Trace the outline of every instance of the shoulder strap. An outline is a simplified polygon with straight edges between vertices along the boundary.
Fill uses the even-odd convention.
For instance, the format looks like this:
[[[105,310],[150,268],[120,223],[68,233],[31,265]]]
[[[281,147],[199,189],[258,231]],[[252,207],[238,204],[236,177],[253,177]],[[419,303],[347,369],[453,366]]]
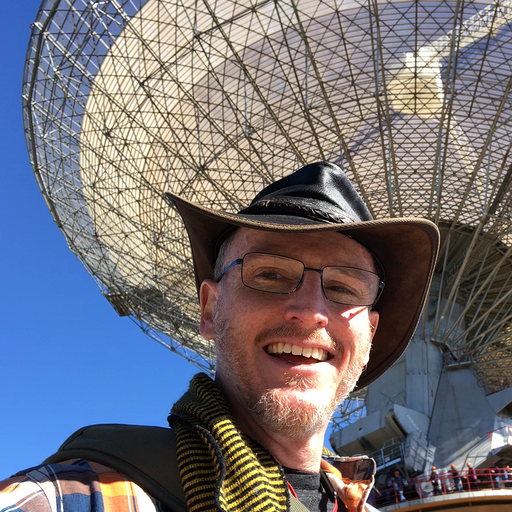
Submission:
[[[55,454],[46,459],[43,463],[56,463],[70,459],[79,458],[103,464],[122,473],[135,482],[149,494],[169,508],[172,512],[187,512],[186,500],[182,487],[177,463],[175,431],[169,428],[112,424],[86,426],[73,434],[66,440]],[[307,508],[290,493],[290,512],[310,512]]]
[[[67,439],[55,454],[48,458],[44,463],[54,463],[73,458],[81,458],[103,464],[122,473],[134,481],[149,494],[165,505],[174,512],[187,512],[187,505],[181,484],[176,455],[176,443],[175,432],[168,428],[109,424],[86,427],[80,429]]]
[[[290,512],[310,512],[308,508],[306,508],[304,504],[297,498],[291,493],[289,493],[290,499]]]

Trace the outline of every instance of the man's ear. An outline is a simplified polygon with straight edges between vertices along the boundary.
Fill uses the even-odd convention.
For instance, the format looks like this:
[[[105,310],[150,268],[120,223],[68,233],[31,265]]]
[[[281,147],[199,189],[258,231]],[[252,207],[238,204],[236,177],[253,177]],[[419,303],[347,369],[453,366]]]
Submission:
[[[369,313],[369,319],[371,327],[371,335],[372,341],[378,326],[379,320],[379,314],[377,311],[371,310]]]
[[[212,280],[208,279],[202,282],[199,295],[201,308],[200,333],[205,340],[212,340],[214,337],[214,331],[213,314],[218,294],[218,284]]]

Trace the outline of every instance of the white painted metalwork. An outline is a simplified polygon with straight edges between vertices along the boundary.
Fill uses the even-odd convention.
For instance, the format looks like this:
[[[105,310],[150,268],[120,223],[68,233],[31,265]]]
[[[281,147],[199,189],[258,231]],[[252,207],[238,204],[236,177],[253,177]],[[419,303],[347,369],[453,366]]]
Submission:
[[[512,160],[512,18],[511,1],[258,0],[119,0],[115,1],[45,0],[35,21],[27,56],[23,92],[27,144],[38,182],[54,218],[74,251],[119,313],[131,316],[152,337],[210,372],[214,366],[212,346],[197,334],[198,311],[186,233],[177,213],[164,202],[161,195],[168,190],[215,209],[237,211],[264,185],[308,162],[325,159],[341,164],[376,217],[417,216],[434,220],[441,228],[443,240],[433,293],[417,335],[430,338],[453,356],[468,364],[495,390],[501,387],[495,373],[512,380],[511,196]]]

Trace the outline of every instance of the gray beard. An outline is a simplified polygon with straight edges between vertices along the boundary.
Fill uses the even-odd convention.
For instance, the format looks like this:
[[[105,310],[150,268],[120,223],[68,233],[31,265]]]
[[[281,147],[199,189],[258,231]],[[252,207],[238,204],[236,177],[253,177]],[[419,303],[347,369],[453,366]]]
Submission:
[[[249,410],[258,423],[263,426],[268,430],[278,434],[292,439],[296,439],[309,436],[321,430],[323,430],[330,420],[337,406],[333,401],[328,404],[315,404],[308,400],[294,399],[294,403],[291,405],[289,399],[281,394],[278,390],[267,390]]]
[[[267,390],[250,409],[254,417],[269,430],[292,439],[296,439],[311,435],[325,428],[331,419],[336,409],[355,387],[355,386],[365,364],[355,365],[347,369],[344,378],[335,395],[329,403],[312,402],[311,400],[294,398],[294,403],[290,404],[288,397],[283,395],[277,390]],[[314,383],[291,375],[287,380],[288,386],[303,391],[314,388]]]

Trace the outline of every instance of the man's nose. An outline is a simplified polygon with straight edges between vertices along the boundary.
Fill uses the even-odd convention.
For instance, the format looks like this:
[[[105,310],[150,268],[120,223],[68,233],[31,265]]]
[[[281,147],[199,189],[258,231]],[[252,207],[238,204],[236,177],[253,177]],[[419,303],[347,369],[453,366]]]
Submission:
[[[328,314],[329,302],[325,297],[322,288],[322,277],[321,272],[314,269],[305,269],[303,278],[297,290],[289,295],[285,316],[288,321],[299,321],[306,326],[314,326],[321,327],[327,325],[328,321]]]

